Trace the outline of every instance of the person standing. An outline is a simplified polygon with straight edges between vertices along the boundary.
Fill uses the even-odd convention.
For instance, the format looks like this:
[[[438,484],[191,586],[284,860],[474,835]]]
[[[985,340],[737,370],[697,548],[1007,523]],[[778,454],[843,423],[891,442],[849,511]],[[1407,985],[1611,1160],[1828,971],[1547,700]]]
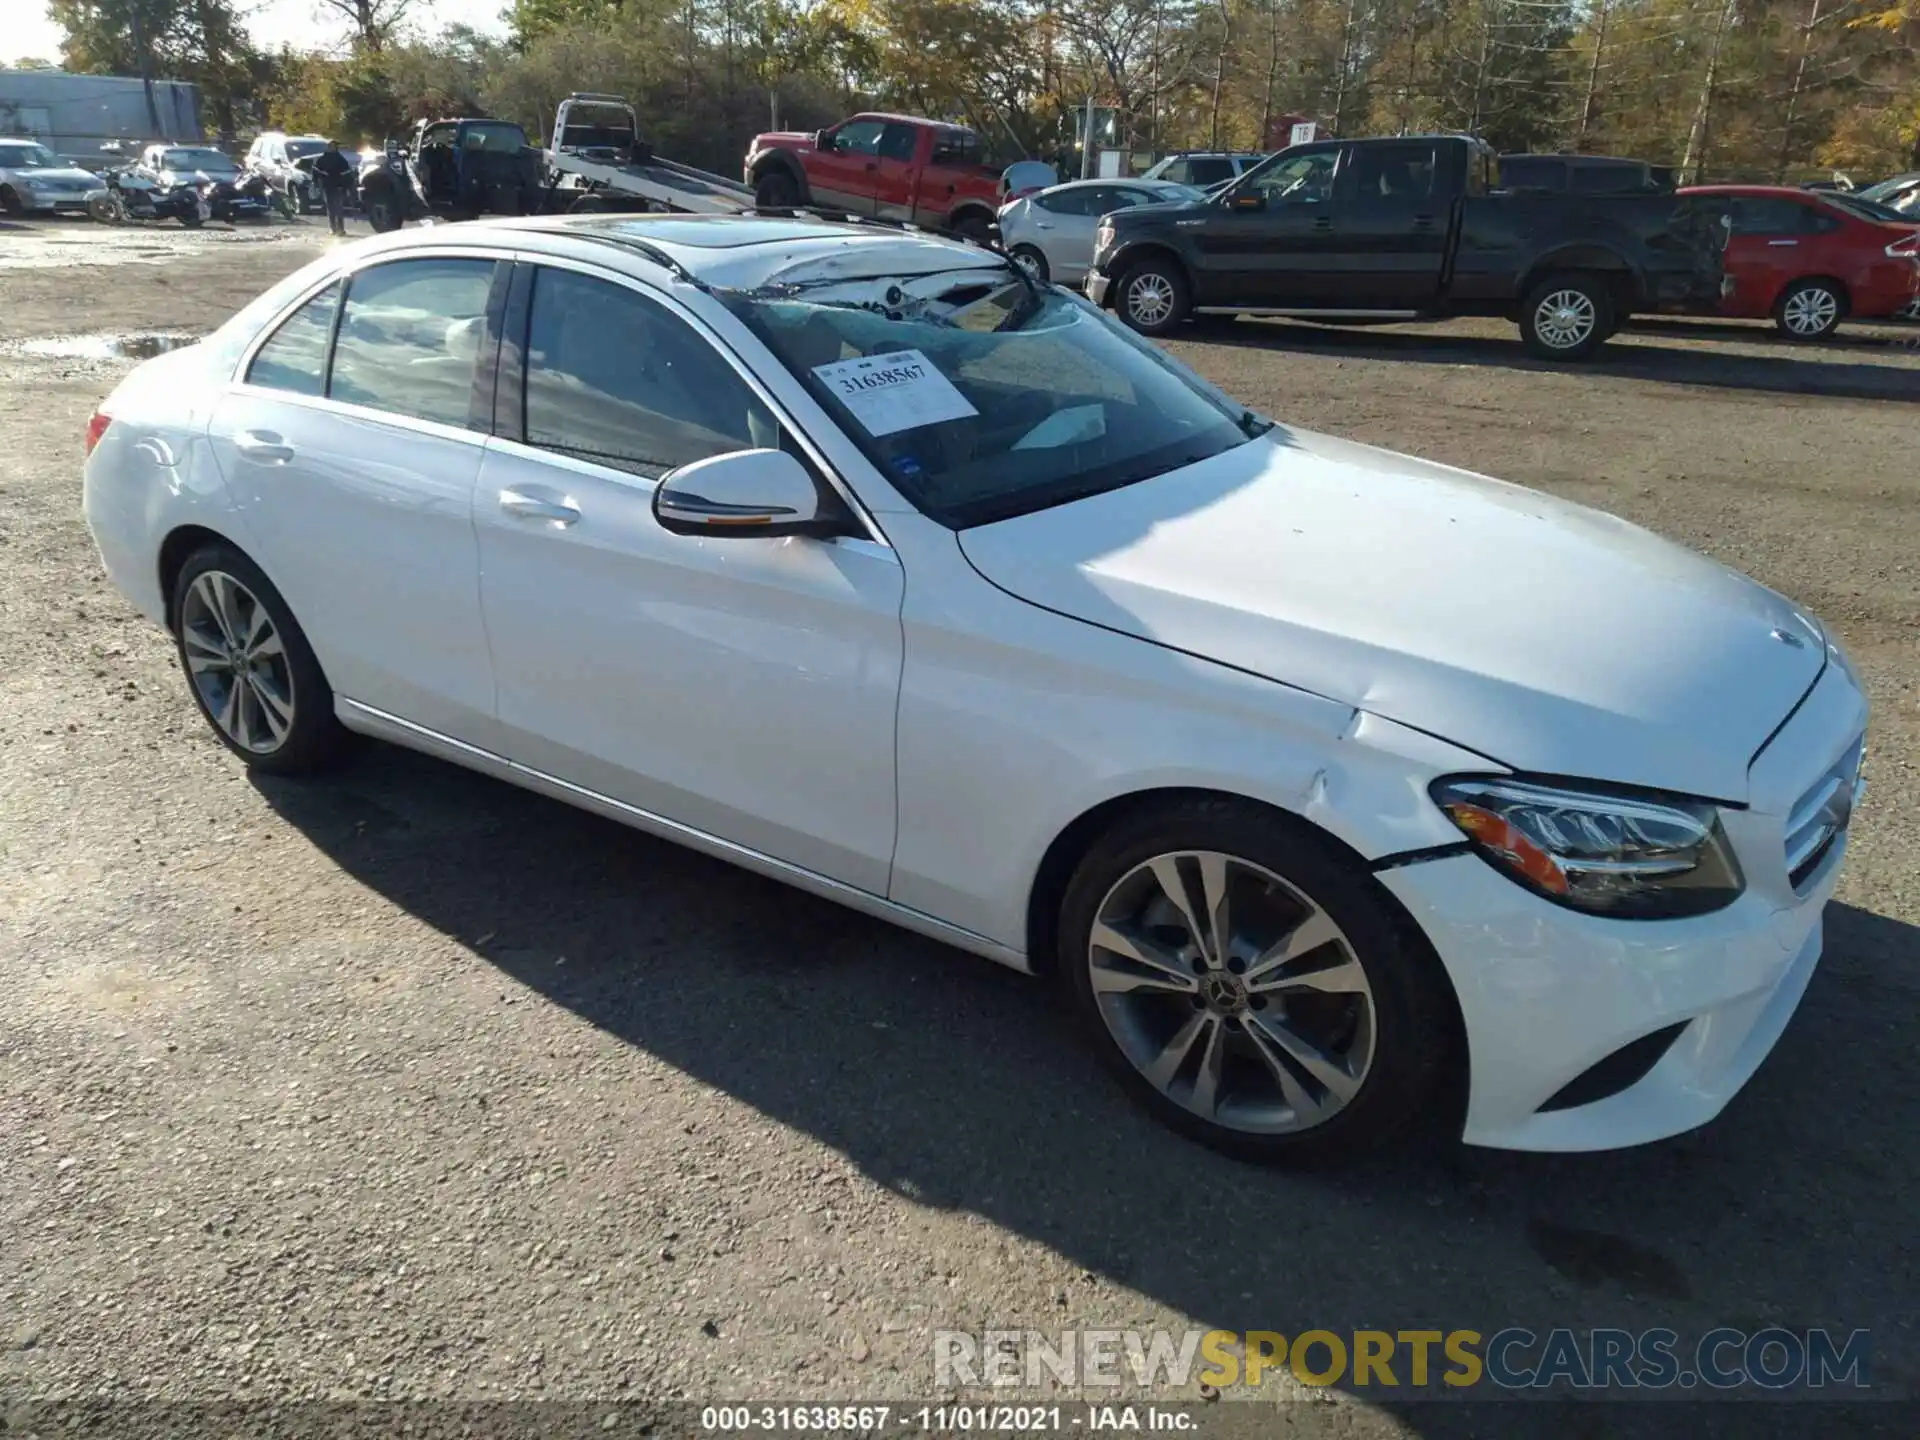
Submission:
[[[331,233],[338,236],[345,236],[345,204],[347,188],[353,183],[353,165],[339,149],[337,141],[329,139],[323,154],[313,161],[312,171],[321,186],[325,208]]]

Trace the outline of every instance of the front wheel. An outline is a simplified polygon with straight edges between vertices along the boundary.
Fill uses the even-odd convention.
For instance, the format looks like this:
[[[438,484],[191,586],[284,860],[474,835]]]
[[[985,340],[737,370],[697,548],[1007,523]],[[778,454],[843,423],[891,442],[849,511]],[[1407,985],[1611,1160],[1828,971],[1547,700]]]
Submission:
[[[87,203],[88,215],[98,223],[118,225],[124,223],[128,219],[123,203],[111,192],[91,196]]]
[[[248,557],[226,544],[210,544],[190,555],[175,581],[172,604],[177,653],[194,699],[221,742],[252,768],[284,775],[318,770],[341,753],[347,734],[335,715],[333,694],[305,636],[279,592]]]
[[[1140,333],[1156,337],[1168,334],[1187,318],[1190,309],[1189,286],[1184,272],[1174,261],[1150,258],[1126,270],[1117,283],[1116,309],[1124,322]]]
[[[1837,287],[1830,280],[1798,280],[1784,291],[1775,308],[1775,324],[1784,335],[1793,340],[1817,340],[1833,334],[1845,314],[1844,300]]]
[[[1193,1139],[1245,1159],[1306,1161],[1344,1157],[1381,1147],[1400,1135],[1444,1095],[1454,1039],[1452,998],[1437,961],[1396,924],[1378,884],[1302,822],[1225,800],[1193,800],[1142,811],[1120,822],[1091,848],[1069,884],[1060,913],[1059,967],[1095,1048],[1126,1089],[1151,1113]]]
[[[1522,341],[1529,353],[1543,359],[1571,361],[1589,358],[1603,345],[1615,329],[1615,305],[1607,285],[1598,277],[1581,274],[1550,275],[1533,287],[1523,303],[1519,319]]]

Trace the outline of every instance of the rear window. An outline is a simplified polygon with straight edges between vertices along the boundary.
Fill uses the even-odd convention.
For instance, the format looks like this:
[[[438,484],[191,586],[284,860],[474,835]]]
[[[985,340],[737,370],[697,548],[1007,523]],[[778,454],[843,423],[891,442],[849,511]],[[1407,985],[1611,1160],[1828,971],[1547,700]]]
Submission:
[[[1651,188],[1645,167],[1626,165],[1575,165],[1571,171],[1572,187],[1575,193],[1610,194],[1643,191]]]
[[[1503,188],[1514,189],[1563,190],[1567,185],[1566,163],[1555,159],[1536,157],[1502,157],[1499,163],[1499,180]]]
[[[1204,188],[1235,177],[1237,172],[1232,158],[1221,156],[1200,156],[1189,158],[1186,182]]]

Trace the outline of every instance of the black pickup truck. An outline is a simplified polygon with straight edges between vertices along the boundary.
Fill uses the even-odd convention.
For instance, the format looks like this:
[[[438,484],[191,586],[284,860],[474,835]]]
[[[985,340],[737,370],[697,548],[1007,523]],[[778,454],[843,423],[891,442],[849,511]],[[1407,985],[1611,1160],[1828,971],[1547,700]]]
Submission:
[[[1493,149],[1473,137],[1445,135],[1319,142],[1282,150],[1206,199],[1117,210],[1100,220],[1087,294],[1144,334],[1165,335],[1193,314],[1252,314],[1362,323],[1472,315],[1504,316],[1516,320],[1528,350],[1547,359],[1576,360],[1592,355],[1631,313],[1715,308],[1722,294],[1725,206],[1674,194],[1583,195],[1503,192]]]

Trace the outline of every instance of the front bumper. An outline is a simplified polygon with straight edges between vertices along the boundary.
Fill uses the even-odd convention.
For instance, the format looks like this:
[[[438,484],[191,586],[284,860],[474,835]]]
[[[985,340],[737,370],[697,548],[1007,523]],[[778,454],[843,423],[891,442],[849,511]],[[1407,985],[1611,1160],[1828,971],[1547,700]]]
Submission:
[[[28,210],[43,213],[85,213],[92,197],[106,193],[103,188],[88,192],[17,192]]]
[[[1787,871],[1785,841],[1793,805],[1862,735],[1866,703],[1837,666],[1830,666],[1793,718],[1752,767],[1748,808],[1723,812],[1723,824],[1747,878],[1747,890],[1733,905],[1711,915],[1657,922],[1608,920],[1558,907],[1524,890],[1475,855],[1465,854],[1385,871],[1378,877],[1423,929],[1452,981],[1464,1021],[1471,1078],[1463,1138],[1468,1144],[1536,1151],[1594,1151],[1651,1142],[1700,1126],[1714,1118],[1755,1072],[1791,1020],[1822,952],[1822,913],[1837,879],[1847,840],[1844,830],[1796,887]],[[1634,1041],[1673,1026],[1684,1027],[1649,1071],[1614,1094],[1563,1109],[1550,1104],[1568,1084]]]

